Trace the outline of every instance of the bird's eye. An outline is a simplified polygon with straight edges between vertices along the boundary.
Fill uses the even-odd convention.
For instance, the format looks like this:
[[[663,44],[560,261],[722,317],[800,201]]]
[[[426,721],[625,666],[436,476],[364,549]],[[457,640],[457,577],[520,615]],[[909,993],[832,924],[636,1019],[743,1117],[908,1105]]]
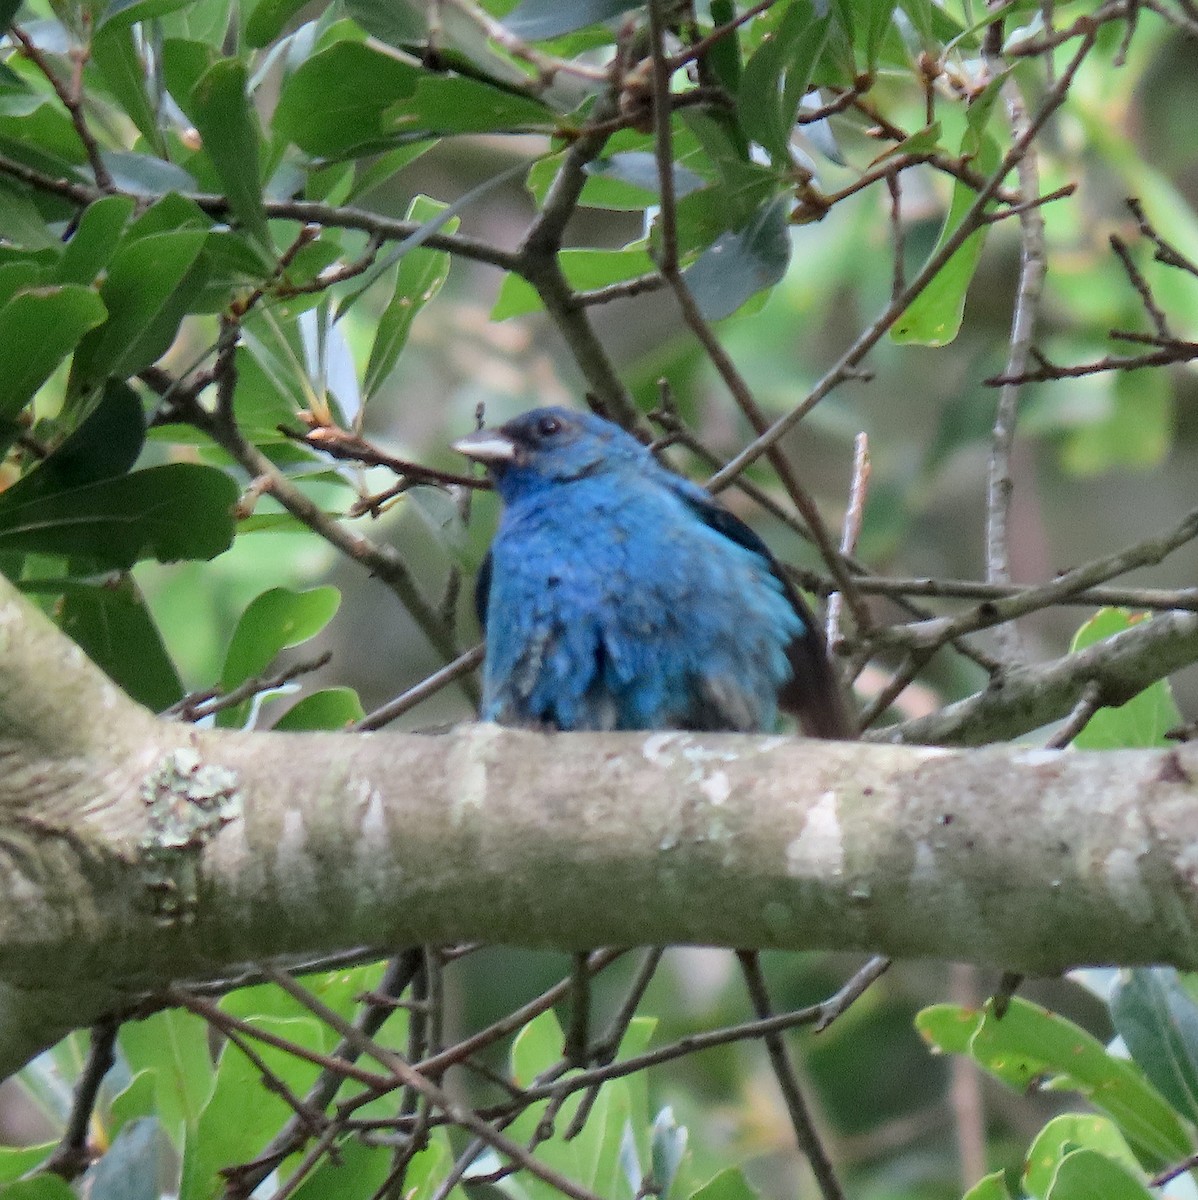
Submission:
[[[537,431],[540,436],[546,438],[551,437],[561,431],[562,427],[562,423],[557,417],[550,415],[545,415],[538,420],[537,427]]]

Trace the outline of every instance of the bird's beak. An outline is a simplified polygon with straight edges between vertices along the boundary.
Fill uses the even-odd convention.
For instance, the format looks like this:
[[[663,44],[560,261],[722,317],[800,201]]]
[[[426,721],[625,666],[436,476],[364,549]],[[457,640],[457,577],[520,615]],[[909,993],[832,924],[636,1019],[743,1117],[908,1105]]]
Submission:
[[[511,462],[516,457],[516,444],[512,439],[498,430],[482,429],[453,442],[451,448],[471,459],[486,464],[498,464]]]

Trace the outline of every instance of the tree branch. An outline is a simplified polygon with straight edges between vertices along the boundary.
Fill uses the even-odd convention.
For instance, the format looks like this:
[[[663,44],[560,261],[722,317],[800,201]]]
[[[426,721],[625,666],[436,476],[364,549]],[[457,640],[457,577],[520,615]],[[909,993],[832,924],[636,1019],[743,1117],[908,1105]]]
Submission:
[[[694,943],[744,948],[857,949],[975,961],[1036,974],[1093,962],[1198,964],[1197,749],[1090,753],[1003,748],[955,752],[910,746],[821,743],[797,738],[669,733],[548,735],[467,724],[444,736],[256,733],[206,730],[158,720],[121,694],[36,607],[5,583],[0,586],[0,762],[0,1071],[8,1073],[71,1028],[130,1011],[177,980],[228,977],[245,964],[362,945],[390,948],[473,940],[574,949],[603,945]],[[1067,659],[1047,685],[1062,692],[1083,663],[1105,672],[1107,701],[1130,696],[1172,638],[1198,653],[1198,615],[1176,613]],[[1001,691],[974,699],[996,712],[1021,687],[1014,672]]]

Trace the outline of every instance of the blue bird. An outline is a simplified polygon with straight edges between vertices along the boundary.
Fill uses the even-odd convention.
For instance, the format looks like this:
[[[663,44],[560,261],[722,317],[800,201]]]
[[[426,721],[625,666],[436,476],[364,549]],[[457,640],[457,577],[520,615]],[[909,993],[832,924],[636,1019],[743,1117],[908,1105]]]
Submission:
[[[697,485],[660,465],[645,446],[619,427],[595,415],[544,407],[524,414],[498,428],[480,430],[454,443],[455,450],[486,465],[504,505],[501,522],[478,579],[475,602],[487,639],[481,716],[501,724],[562,730],[692,730],[773,731],[780,709],[791,712],[810,736],[852,738],[854,729],[815,620],[759,537]]]

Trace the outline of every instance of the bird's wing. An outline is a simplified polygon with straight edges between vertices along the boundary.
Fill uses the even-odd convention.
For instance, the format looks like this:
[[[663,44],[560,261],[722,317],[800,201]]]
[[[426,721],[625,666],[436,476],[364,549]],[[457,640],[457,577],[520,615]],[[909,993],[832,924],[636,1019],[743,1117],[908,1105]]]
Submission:
[[[481,630],[485,636],[486,630],[487,612],[493,567],[492,552],[488,549],[477,575],[475,584],[474,601],[477,619]]]
[[[840,681],[830,661],[818,621],[765,543],[746,523],[710,498],[707,493],[688,481],[682,479],[683,486],[674,489],[706,524],[721,535],[760,556],[780,583],[789,601],[803,622],[804,632],[791,640],[786,651],[793,677],[779,692],[779,707],[797,719],[804,732],[811,736],[835,739],[854,739],[857,733]]]

